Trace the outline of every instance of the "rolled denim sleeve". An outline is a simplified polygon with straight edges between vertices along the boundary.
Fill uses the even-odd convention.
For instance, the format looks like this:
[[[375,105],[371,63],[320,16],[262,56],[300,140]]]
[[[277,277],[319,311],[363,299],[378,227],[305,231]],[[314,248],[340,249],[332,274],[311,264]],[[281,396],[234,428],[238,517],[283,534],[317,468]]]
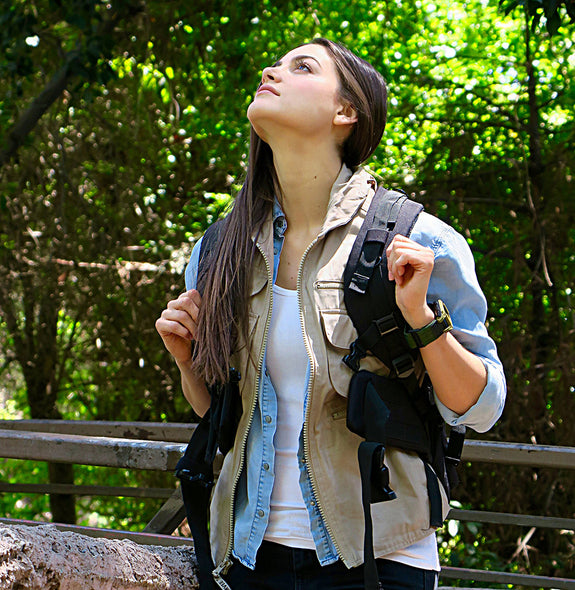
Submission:
[[[506,384],[503,368],[494,342],[488,334],[485,324],[487,309],[487,303],[476,276],[474,259],[466,240],[452,228],[440,220],[423,212],[417,220],[410,238],[434,251],[435,263],[428,289],[428,303],[441,298],[449,309],[453,325],[452,334],[463,346],[481,359],[487,369],[487,383],[477,402],[464,415],[459,415],[449,409],[436,397],[437,406],[444,420],[452,426],[461,425],[467,426],[478,432],[484,432],[493,426],[502,413],[506,395]]]
[[[187,265],[185,271],[185,282],[186,290],[196,289],[197,285],[197,278],[200,252],[201,244],[203,237],[196,242],[194,246]]]

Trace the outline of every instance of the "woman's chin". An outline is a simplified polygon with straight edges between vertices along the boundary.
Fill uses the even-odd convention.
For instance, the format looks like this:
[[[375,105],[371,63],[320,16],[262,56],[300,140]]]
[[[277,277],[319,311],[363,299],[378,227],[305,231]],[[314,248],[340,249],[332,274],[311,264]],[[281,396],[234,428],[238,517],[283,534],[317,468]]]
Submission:
[[[259,138],[264,142],[268,143],[268,135],[265,130],[265,126],[262,123],[261,118],[254,113],[250,113],[251,105],[248,111],[248,119],[254,131]],[[253,114],[255,116],[249,116]]]

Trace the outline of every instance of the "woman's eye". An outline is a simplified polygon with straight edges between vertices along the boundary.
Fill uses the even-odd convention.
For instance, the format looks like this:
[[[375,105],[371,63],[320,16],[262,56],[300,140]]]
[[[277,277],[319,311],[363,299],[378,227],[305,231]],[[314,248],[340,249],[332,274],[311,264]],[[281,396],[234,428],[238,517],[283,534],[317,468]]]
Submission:
[[[307,63],[303,61],[300,61],[296,63],[296,65],[295,69],[298,70],[304,71],[311,72],[311,68],[310,67]]]

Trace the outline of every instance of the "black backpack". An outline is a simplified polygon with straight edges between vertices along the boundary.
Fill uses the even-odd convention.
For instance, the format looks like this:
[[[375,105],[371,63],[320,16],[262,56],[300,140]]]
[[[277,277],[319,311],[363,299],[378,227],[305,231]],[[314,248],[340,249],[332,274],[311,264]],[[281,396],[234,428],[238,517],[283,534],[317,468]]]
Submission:
[[[420,356],[419,349],[410,349],[404,336],[406,323],[395,301],[395,283],[388,279],[386,250],[396,234],[409,236],[423,207],[407,198],[405,194],[380,187],[374,197],[351,251],[344,273],[344,300],[347,311],[358,333],[358,338],[350,345],[350,352],[342,360],[354,371],[348,393],[347,425],[350,430],[365,439],[359,446],[358,456],[362,481],[362,495],[365,523],[364,551],[365,589],[376,590],[379,585],[373,550],[372,526],[370,504],[394,499],[396,495],[389,485],[389,475],[385,462],[385,447],[390,446],[418,453],[424,463],[430,506],[430,527],[441,527],[443,520],[440,481],[448,495],[457,483],[456,467],[460,460],[465,434],[465,427],[452,427],[448,443],[445,432],[445,424],[434,402],[432,385],[426,374],[420,383],[415,372],[415,365]],[[360,361],[369,352],[380,359],[390,371],[387,377],[360,370]]]
[[[394,499],[396,495],[389,485],[389,476],[385,461],[385,446],[391,446],[418,453],[425,465],[430,503],[430,526],[439,527],[443,522],[441,496],[438,479],[448,494],[457,481],[455,469],[461,457],[465,428],[452,428],[448,444],[445,433],[445,425],[433,401],[432,387],[428,377],[420,384],[413,370],[420,351],[410,349],[403,335],[406,324],[395,302],[395,284],[388,279],[385,250],[396,234],[409,235],[423,207],[407,198],[404,194],[379,187],[374,197],[352,249],[344,273],[344,299],[347,311],[359,335],[343,360],[353,371],[348,398],[347,427],[365,440],[360,445],[358,453],[362,483],[362,497],[365,521],[364,553],[365,589],[376,590],[379,585],[374,555],[370,504]],[[208,531],[209,500],[213,483],[213,463],[218,447],[224,456],[233,444],[240,410],[238,383],[242,376],[231,368],[229,384],[211,389],[212,401],[211,407],[196,428],[184,455],[176,466],[176,475],[180,478],[184,503],[195,546],[201,590],[213,587],[212,573],[214,566],[211,556]],[[198,278],[199,286],[209,263],[207,253],[214,251],[221,231],[225,229],[225,219],[209,227],[202,240]],[[391,371],[386,378],[360,369],[360,361],[369,352],[378,357]]]

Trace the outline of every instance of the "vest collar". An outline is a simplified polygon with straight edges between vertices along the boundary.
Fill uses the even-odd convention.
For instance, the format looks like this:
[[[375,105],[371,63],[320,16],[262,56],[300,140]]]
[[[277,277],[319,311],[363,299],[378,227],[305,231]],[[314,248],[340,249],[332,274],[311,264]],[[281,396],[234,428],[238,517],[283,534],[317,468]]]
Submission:
[[[335,227],[347,222],[352,218],[363,203],[369,194],[374,192],[376,188],[376,181],[365,169],[360,167],[352,170],[343,164],[339,174],[332,187],[328,209],[322,230],[322,234],[327,232]]]
[[[320,235],[324,234],[332,229],[348,222],[363,204],[368,195],[373,194],[378,186],[375,180],[365,169],[360,167],[353,170],[343,164],[330,192],[330,198],[326,217]],[[257,243],[263,246],[273,240],[273,226],[268,217],[257,239]],[[276,200],[270,217],[275,222],[279,222],[284,218],[278,201]]]

